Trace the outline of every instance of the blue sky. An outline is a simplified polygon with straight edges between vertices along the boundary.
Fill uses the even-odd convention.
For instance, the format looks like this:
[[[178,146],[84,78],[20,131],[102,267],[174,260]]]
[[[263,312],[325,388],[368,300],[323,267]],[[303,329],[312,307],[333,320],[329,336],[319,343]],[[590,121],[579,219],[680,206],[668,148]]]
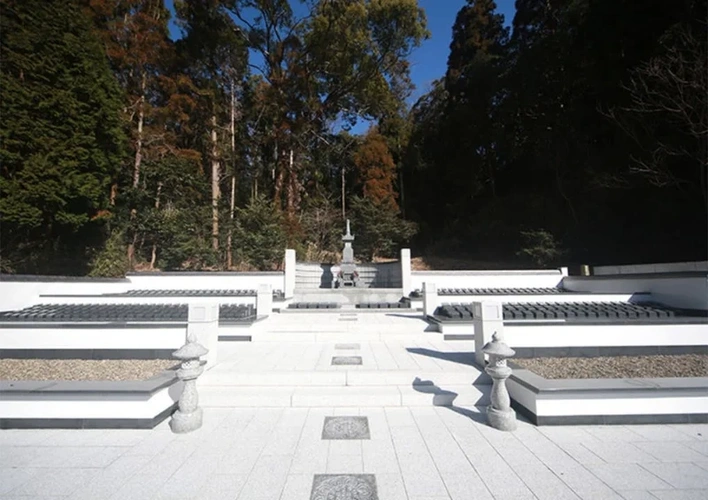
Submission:
[[[458,11],[466,4],[466,0],[418,0],[418,4],[426,11],[428,28],[432,36],[413,52],[411,59],[412,63],[411,77],[416,87],[414,94],[411,98],[412,102],[427,91],[431,82],[440,77],[446,72],[449,47],[452,36],[452,28]],[[497,11],[505,16],[505,24],[511,25],[515,10],[515,0],[496,0]]]
[[[466,4],[466,0],[418,0],[419,5],[425,10],[428,26],[431,36],[419,48],[415,49],[411,56],[411,78],[416,88],[409,100],[409,104],[413,104],[418,98],[427,91],[432,81],[444,75],[446,70],[452,33],[452,28],[457,12]],[[496,0],[497,11],[505,16],[505,24],[510,25],[513,19],[515,8],[515,0]],[[360,123],[351,131],[355,133],[362,133],[368,128],[368,123]],[[171,24],[171,33],[173,37],[179,36],[179,30]],[[167,7],[172,11],[172,0],[166,0]]]

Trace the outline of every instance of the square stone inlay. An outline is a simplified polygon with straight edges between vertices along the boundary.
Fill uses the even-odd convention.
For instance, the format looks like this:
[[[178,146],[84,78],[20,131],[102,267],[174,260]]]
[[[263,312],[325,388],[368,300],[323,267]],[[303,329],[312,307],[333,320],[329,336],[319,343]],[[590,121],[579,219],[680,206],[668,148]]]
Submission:
[[[362,356],[334,356],[331,361],[331,365],[362,365]]]
[[[377,490],[375,478],[374,474],[315,474],[313,481],[313,485],[310,500],[378,500]]]
[[[343,440],[370,439],[370,434],[367,417],[352,416],[325,417],[322,436],[323,440]]]
[[[335,344],[335,349],[338,350],[356,350],[361,348],[360,344],[356,343],[342,343],[338,344]]]

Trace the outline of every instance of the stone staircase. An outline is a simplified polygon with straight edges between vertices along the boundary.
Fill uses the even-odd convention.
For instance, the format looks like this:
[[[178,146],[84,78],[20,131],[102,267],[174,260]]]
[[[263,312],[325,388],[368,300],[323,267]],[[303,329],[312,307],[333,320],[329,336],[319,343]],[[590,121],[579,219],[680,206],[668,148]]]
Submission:
[[[200,402],[204,407],[314,407],[463,406],[488,404],[491,381],[481,368],[474,364],[473,344],[469,342],[445,342],[438,333],[426,331],[428,325],[419,314],[367,313],[344,315],[337,312],[294,315],[276,315],[252,327],[253,343],[219,342],[218,362],[198,379]]]

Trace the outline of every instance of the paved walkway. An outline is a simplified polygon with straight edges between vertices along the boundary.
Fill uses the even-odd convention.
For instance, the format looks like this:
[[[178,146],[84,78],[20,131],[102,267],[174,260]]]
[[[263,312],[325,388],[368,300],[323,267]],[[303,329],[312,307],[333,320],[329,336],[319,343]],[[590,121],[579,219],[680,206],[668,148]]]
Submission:
[[[203,428],[189,435],[173,435],[165,422],[153,430],[0,430],[0,498],[143,499],[310,499],[315,474],[374,474],[379,500],[478,499],[702,499],[708,498],[708,425],[585,426],[537,428],[523,421],[515,433],[502,433],[484,425],[477,409],[434,407],[342,408],[205,409]],[[322,440],[325,416],[367,416],[371,439],[355,440]],[[359,491],[360,495],[345,498],[366,498],[367,491]]]
[[[469,363],[473,343],[442,342],[440,334],[426,331],[426,323],[409,315],[385,314],[281,315],[254,327],[254,343],[219,343],[219,363],[199,380],[205,419],[202,429],[187,435],[172,434],[166,421],[152,430],[0,430],[0,500],[25,498],[122,499],[395,500],[628,499],[708,499],[708,425],[681,425],[536,427],[522,420],[515,433],[504,433],[486,426],[478,408],[464,402],[484,395],[470,384],[480,371]],[[362,356],[362,366],[335,366],[333,356]],[[442,388],[442,395],[417,386],[416,378],[426,379]],[[323,439],[326,421],[327,430],[358,439]],[[454,407],[433,406],[436,396],[449,396]],[[366,417],[367,428],[360,419],[334,420],[330,417]],[[325,475],[354,475],[335,478]]]

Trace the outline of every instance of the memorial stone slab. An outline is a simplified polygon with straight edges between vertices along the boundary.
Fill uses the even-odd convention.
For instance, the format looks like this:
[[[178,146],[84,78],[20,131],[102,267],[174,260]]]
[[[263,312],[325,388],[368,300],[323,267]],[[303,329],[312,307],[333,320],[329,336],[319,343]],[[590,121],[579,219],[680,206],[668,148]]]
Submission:
[[[334,356],[332,359],[331,365],[362,365],[362,356]]]
[[[370,433],[367,417],[353,416],[339,416],[337,417],[325,417],[322,436],[323,440],[347,440],[370,439]]]
[[[361,348],[361,345],[358,343],[342,343],[338,344],[335,344],[335,349],[338,350],[356,350]]]
[[[377,490],[375,476],[372,474],[315,474],[313,481],[313,485],[310,500],[378,500]]]

